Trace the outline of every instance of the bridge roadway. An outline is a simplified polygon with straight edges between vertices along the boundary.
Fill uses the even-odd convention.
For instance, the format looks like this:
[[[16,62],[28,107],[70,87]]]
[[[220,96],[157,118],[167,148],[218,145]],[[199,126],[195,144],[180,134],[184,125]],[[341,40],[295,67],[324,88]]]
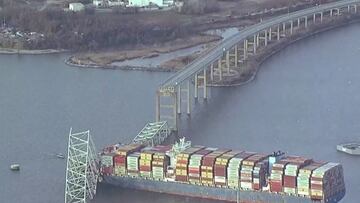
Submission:
[[[219,44],[208,52],[194,60],[193,62],[187,65],[181,70],[164,82],[161,86],[161,88],[174,87],[178,85],[186,80],[195,74],[201,72],[204,68],[208,66],[223,56],[224,52],[232,48],[234,45],[239,43],[247,38],[274,26],[294,20],[335,9],[358,4],[360,3],[360,0],[344,0],[338,2],[330,3],[291,13],[282,15],[278,17],[266,20],[262,22],[244,29],[239,33],[232,36],[226,40]]]

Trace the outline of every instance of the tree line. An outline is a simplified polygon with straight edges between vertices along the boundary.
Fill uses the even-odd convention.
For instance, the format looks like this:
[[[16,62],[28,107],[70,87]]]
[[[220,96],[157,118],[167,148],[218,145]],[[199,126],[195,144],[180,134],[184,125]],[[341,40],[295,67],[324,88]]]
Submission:
[[[66,12],[60,9],[55,9],[40,11],[24,6],[10,6],[0,11],[0,18],[5,19],[8,26],[12,27],[25,32],[37,32],[45,35],[45,39],[34,43],[25,44],[25,48],[36,49],[46,49],[44,48],[79,50],[93,50],[102,48],[115,47],[120,45],[141,44],[157,43],[166,41],[191,34],[193,31],[191,24],[182,22],[180,15],[173,12],[164,12],[149,16],[149,14],[138,14],[128,15],[118,14],[113,12],[97,14],[92,10],[87,10],[78,13],[70,12]]]

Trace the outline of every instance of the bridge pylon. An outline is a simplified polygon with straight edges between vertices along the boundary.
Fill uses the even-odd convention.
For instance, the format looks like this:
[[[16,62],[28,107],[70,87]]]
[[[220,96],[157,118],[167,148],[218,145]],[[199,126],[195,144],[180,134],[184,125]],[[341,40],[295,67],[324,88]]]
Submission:
[[[72,129],[70,129],[68,145],[67,165],[66,170],[65,200],[65,203],[87,203],[95,197],[96,191],[99,174],[99,161],[96,151],[95,146],[90,135],[90,131],[86,131],[77,133],[72,133]]]

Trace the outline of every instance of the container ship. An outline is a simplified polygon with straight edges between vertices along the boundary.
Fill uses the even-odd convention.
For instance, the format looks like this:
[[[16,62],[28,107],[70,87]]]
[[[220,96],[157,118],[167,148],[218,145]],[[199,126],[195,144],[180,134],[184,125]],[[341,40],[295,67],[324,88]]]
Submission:
[[[100,174],[104,183],[127,188],[187,196],[234,202],[270,202],[274,203],[285,202],[317,202],[332,203],[339,202],[345,195],[345,187],[342,164],[325,162],[297,156],[289,156],[279,151],[269,154],[258,153],[239,150],[221,149],[202,146],[192,146],[190,142],[182,141],[173,145],[161,145],[150,147],[141,144],[115,145],[105,147],[101,153]]]

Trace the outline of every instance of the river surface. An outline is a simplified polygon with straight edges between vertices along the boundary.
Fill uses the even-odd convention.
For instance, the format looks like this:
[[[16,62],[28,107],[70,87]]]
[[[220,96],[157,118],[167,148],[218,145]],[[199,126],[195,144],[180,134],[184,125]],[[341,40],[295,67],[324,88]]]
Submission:
[[[359,59],[360,53],[360,25],[356,24],[314,36],[290,46],[264,63],[256,79],[246,86],[227,88],[212,88],[209,100],[205,103],[200,99],[196,105],[191,118],[183,117],[179,136],[185,136],[196,144],[264,152],[270,152],[281,149],[291,154],[311,157],[317,160],[340,162],[344,165],[347,193],[343,203],[358,203],[360,198],[360,157],[353,157],[336,151],[335,146],[339,143],[360,140],[360,79]],[[63,62],[67,55],[28,56],[0,55],[0,62],[0,203],[62,203],[64,198],[65,160],[55,159],[54,154],[59,152],[66,153],[67,137],[71,126],[75,132],[90,129],[98,148],[111,143],[130,141],[146,122],[153,121],[155,113],[155,89],[172,73],[137,72],[114,70],[84,69],[67,67]],[[97,203],[140,202],[168,203],[173,202],[180,203],[215,202],[210,201],[112,188],[99,188],[98,196],[93,202]],[[21,163],[21,172],[11,172],[8,167],[13,163]]]

